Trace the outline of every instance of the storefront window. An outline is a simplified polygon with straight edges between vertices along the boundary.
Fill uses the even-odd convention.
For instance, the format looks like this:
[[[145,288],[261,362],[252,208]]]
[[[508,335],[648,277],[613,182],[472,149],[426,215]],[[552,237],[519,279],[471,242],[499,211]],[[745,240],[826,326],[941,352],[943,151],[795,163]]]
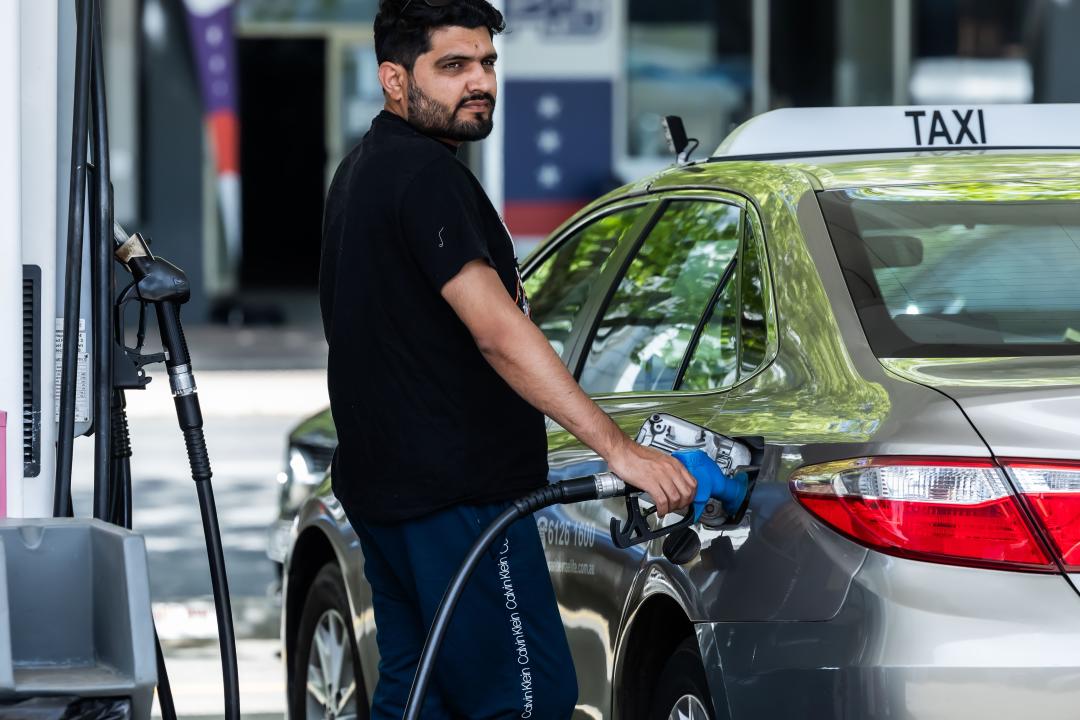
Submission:
[[[989,103],[1029,103],[1035,99],[1035,85],[1029,45],[1040,18],[1045,12],[1042,3],[1030,3],[1012,0],[918,0],[915,7],[915,36],[910,90],[913,102],[923,104],[952,102]]]
[[[365,41],[342,42],[339,52],[342,65],[341,133],[339,152],[343,154],[353,147],[369,129],[372,120],[384,106],[384,98],[378,74],[378,64],[372,43]],[[341,158],[333,158],[335,165]]]
[[[669,156],[661,124],[664,115],[682,115],[690,135],[700,140],[699,156],[710,154],[733,126],[748,118],[751,112],[752,73],[751,64],[751,0],[726,0],[722,2],[703,2],[699,0],[629,0],[628,69],[628,155],[633,158],[654,158],[666,160]]]

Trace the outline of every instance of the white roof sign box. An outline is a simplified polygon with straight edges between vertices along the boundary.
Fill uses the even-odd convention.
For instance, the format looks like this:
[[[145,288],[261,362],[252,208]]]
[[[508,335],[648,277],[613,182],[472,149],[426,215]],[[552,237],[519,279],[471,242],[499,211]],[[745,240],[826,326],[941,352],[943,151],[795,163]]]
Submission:
[[[860,152],[985,148],[1080,148],[1080,104],[1030,104],[992,105],[893,106],[829,108],[793,108],[770,111],[748,120],[729,134],[716,151],[716,157],[771,155],[821,155]]]

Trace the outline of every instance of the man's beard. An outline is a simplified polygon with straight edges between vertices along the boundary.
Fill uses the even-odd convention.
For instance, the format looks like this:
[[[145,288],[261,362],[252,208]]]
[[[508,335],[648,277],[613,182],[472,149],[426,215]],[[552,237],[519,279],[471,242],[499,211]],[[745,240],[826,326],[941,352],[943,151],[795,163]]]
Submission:
[[[438,138],[461,142],[481,140],[485,138],[492,132],[495,98],[487,93],[480,93],[468,96],[460,101],[457,107],[451,110],[423,92],[415,81],[409,83],[408,96],[408,122],[425,134]],[[477,100],[488,100],[490,107],[485,115],[475,111],[473,120],[458,120],[457,113],[466,103]]]

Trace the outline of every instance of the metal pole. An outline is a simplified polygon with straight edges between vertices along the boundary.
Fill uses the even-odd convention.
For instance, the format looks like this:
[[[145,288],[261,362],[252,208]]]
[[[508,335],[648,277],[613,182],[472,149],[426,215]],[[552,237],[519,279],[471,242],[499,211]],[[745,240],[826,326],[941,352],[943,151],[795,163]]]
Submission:
[[[500,215],[505,214],[505,182],[504,178],[505,132],[503,125],[505,118],[505,68],[509,63],[505,60],[500,60],[500,66],[496,75],[497,87],[497,101],[493,116],[494,127],[492,133],[481,145],[481,178],[482,184],[493,206]],[[494,47],[502,59],[506,57],[504,38],[500,35],[493,39]],[[492,5],[502,12],[506,12],[506,0],[493,0]]]
[[[769,78],[770,68],[770,0],[753,0],[752,15],[752,108],[754,116],[770,110],[770,83]]]
[[[911,0],[893,0],[893,42],[892,46],[893,62],[893,104],[898,105],[904,105],[909,103],[909,87],[911,68],[912,20],[912,7]]]

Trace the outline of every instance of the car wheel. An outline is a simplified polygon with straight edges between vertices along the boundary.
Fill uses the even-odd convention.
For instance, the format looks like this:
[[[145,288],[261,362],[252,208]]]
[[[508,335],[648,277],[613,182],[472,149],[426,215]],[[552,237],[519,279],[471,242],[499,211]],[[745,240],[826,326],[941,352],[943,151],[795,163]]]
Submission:
[[[713,720],[712,702],[705,672],[695,637],[690,636],[680,644],[667,661],[658,679],[653,696],[652,708],[648,716],[650,720]]]
[[[308,720],[366,720],[368,716],[367,698],[363,689],[359,658],[352,629],[351,615],[343,577],[336,562],[323,567],[315,577],[303,606],[293,660],[291,690],[292,718]]]

